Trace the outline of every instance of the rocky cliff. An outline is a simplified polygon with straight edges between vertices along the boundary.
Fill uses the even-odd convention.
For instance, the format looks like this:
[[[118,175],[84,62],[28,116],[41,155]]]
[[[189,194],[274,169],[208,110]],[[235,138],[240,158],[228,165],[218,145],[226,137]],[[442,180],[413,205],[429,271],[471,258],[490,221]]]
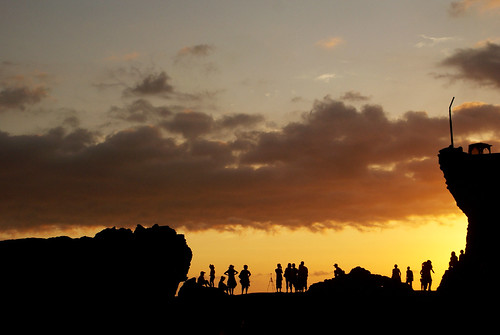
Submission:
[[[500,154],[474,154],[463,152],[462,148],[449,147],[441,150],[439,154],[439,163],[444,175],[447,187],[454,198],[457,205],[468,218],[468,224],[465,251],[465,255],[459,264],[446,272],[439,288],[440,291],[452,291],[472,289],[477,290],[484,286],[485,279],[492,273],[492,267],[497,249],[500,230],[500,221],[498,205],[500,186]]]
[[[138,225],[134,231],[123,228],[107,228],[92,237],[70,238],[65,236],[44,239],[40,238],[32,238],[0,241],[0,251],[2,267],[0,278],[1,287],[10,295],[31,297],[36,296],[66,296],[73,301],[83,297],[94,297],[114,299],[137,299],[146,298],[168,300],[173,298],[180,282],[186,279],[192,257],[192,253],[183,235],[178,234],[171,227],[155,225],[149,229]]]

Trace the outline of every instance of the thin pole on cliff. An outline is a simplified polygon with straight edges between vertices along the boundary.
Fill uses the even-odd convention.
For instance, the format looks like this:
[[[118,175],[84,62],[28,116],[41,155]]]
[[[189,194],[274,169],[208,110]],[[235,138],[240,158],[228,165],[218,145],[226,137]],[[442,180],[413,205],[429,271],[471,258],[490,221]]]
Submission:
[[[455,97],[453,97],[449,106],[449,123],[450,129],[451,145],[452,149],[454,147],[453,134],[452,120],[451,113],[451,108],[454,101]]]

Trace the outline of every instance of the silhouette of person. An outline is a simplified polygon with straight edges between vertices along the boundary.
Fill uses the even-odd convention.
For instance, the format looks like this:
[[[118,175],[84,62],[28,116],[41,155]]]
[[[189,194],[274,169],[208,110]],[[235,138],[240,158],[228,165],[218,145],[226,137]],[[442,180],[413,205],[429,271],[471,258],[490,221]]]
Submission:
[[[301,262],[298,268],[297,278],[297,282],[298,290],[301,292],[307,290],[307,286],[308,268],[304,265],[304,261],[301,261]]]
[[[286,280],[286,293],[287,291],[287,294],[290,287],[290,292],[292,292],[292,285],[291,281],[292,273],[291,263],[288,263],[287,267],[284,272],[285,282]]]
[[[209,266],[210,270],[209,279],[210,279],[209,284],[210,287],[214,287],[215,273],[215,268],[213,264],[210,264]]]
[[[393,281],[398,282],[396,283],[401,283],[401,272],[397,265],[396,263],[392,271],[392,277]]]
[[[241,271],[239,275],[240,281],[242,288],[242,294],[247,293],[248,293],[248,287],[250,286],[250,282],[249,278],[251,275],[250,271],[248,270],[248,266],[246,265],[244,265],[244,269]]]
[[[204,277],[205,272],[201,270],[200,275],[197,280],[197,283],[199,286],[203,286],[208,287],[209,283]]]
[[[462,262],[465,257],[464,250],[460,250],[459,258],[459,262]]]
[[[292,263],[291,267],[290,276],[291,292],[293,287],[296,293],[297,291],[297,280],[298,270],[296,267],[295,263]]]
[[[335,270],[334,271],[334,277],[337,278],[341,277],[346,274],[345,273],[344,270],[343,270],[338,266],[339,265],[335,263],[334,266]]]
[[[422,269],[420,273],[421,274],[421,278],[422,288],[425,292],[428,289],[430,292],[431,290],[432,279],[431,272],[434,273],[434,272],[431,261],[427,260],[426,262],[422,263]]]
[[[223,277],[222,275],[218,284],[218,289],[222,290],[223,292],[227,294],[228,292],[228,288],[226,284],[224,283],[225,279],[224,275]]]
[[[408,284],[412,289],[412,283],[414,278],[413,277],[413,272],[410,268],[410,266],[408,266],[406,272],[406,284]]]
[[[283,272],[282,267],[280,263],[278,263],[277,266],[276,270],[275,268],[276,278],[276,292],[281,292],[282,286],[283,276]]]
[[[229,294],[232,295],[234,294],[234,289],[236,286],[237,285],[235,277],[237,273],[239,272],[234,269],[234,265],[229,265],[229,269],[224,272],[228,277],[227,285]]]
[[[449,269],[453,269],[457,265],[459,260],[454,251],[452,251],[451,254],[449,264]]]

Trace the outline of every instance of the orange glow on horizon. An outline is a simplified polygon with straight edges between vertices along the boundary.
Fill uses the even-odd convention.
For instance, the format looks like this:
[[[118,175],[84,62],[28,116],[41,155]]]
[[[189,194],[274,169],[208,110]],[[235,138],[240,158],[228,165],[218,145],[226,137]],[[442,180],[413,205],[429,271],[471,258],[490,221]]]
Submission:
[[[394,264],[398,264],[404,281],[406,267],[410,266],[414,273],[413,289],[420,289],[419,274],[421,263],[430,259],[434,268],[432,290],[437,288],[447,267],[451,251],[457,252],[465,247],[467,220],[465,216],[458,214],[442,218],[442,220],[419,225],[404,225],[386,229],[372,229],[368,231],[361,231],[351,228],[347,228],[340,231],[328,230],[321,232],[314,232],[304,229],[293,230],[279,229],[269,232],[248,229],[236,233],[211,231],[199,232],[183,232],[193,252],[193,258],[188,276],[190,278],[199,276],[200,271],[205,271],[208,280],[209,264],[214,264],[216,271],[216,284],[231,263],[238,272],[247,264],[252,274],[249,292],[274,292],[274,286],[270,285],[270,275],[275,281],[274,270],[279,262],[284,268],[289,262],[297,265],[304,261],[309,270],[308,285],[333,277],[333,264],[338,263],[341,268],[348,272],[356,266],[360,266],[375,274],[390,276]],[[241,287],[238,283],[234,294],[241,294]]]

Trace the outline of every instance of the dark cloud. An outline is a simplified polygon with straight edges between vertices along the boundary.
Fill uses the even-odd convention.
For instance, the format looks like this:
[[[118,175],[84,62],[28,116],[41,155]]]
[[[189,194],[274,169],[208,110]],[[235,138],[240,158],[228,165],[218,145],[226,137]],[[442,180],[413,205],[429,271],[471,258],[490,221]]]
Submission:
[[[425,112],[408,112],[400,119],[389,119],[381,106],[367,105],[359,109],[329,98],[315,102],[311,112],[275,131],[268,131],[246,128],[262,120],[262,116],[234,115],[218,119],[203,113],[177,113],[168,116],[170,123],[161,125],[189,139],[182,141],[165,135],[165,130],[159,126],[146,126],[123,130],[102,139],[83,128],[68,132],[58,127],[42,135],[14,136],[0,132],[0,232],[49,227],[131,226],[157,223],[196,230],[209,228],[228,229],[236,225],[256,227],[262,229],[275,225],[293,228],[308,227],[312,229],[383,226],[388,220],[404,220],[410,217],[446,215],[458,211],[447,189],[437,162],[438,150],[449,145],[448,119],[428,116]],[[456,107],[454,113],[456,143],[466,142],[467,138],[481,133],[498,135],[500,128],[500,106],[470,103]],[[235,131],[230,139],[215,139],[221,128]],[[500,143],[493,141],[494,148]]]
[[[240,127],[248,128],[265,121],[262,115],[252,115],[240,113],[236,114],[225,115],[216,120],[212,116],[205,113],[186,110],[176,114],[169,120],[164,121],[160,123],[160,126],[173,133],[178,133],[183,135],[187,139],[193,139],[203,135],[214,133],[219,133],[229,130],[233,130]]]
[[[340,100],[346,101],[357,102],[363,102],[367,101],[371,99],[371,97],[362,95],[360,92],[354,91],[346,91],[340,98]]]
[[[220,127],[233,129],[241,126],[246,127],[250,127],[254,125],[264,121],[264,117],[261,115],[253,115],[240,113],[238,114],[228,115],[224,115],[220,121],[219,120]]]
[[[40,86],[31,88],[27,86],[21,86],[19,87],[4,87],[0,88],[0,112],[5,111],[9,109],[17,109],[24,110],[27,105],[32,105],[38,103],[48,95],[48,91],[46,87]]]
[[[467,5],[467,1],[452,1],[450,4],[449,8],[448,10],[450,15],[455,17],[463,15],[466,11],[468,6]]]
[[[449,10],[450,15],[456,17],[461,16],[472,10],[478,11],[480,13],[486,13],[499,8],[500,6],[500,0],[461,0],[459,1],[452,1],[450,5]]]
[[[210,133],[214,126],[214,120],[211,116],[204,113],[187,110],[180,113],[175,114],[172,120],[167,121],[160,123],[163,127],[171,132],[175,133],[179,133],[183,135],[186,139],[192,139],[204,134]]]
[[[491,85],[500,88],[500,45],[492,43],[487,43],[485,46],[477,48],[458,49],[454,54],[442,61],[441,65],[453,67],[458,70],[458,74],[446,75],[452,79],[463,79],[473,81],[482,85]]]
[[[134,86],[126,89],[123,93],[127,96],[133,95],[144,96],[153,95],[167,97],[172,94],[174,90],[173,86],[168,83],[170,78],[165,71],[162,71],[158,73],[151,73],[146,76],[138,83]]]

